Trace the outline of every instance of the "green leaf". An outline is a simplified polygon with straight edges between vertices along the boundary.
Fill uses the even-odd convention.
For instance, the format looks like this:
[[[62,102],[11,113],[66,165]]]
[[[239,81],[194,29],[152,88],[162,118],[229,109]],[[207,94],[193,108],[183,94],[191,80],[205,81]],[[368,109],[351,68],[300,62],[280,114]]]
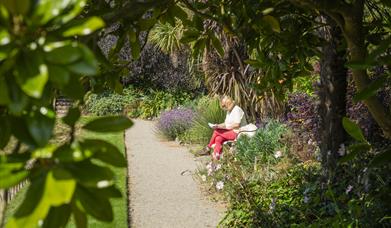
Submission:
[[[18,116],[20,116],[25,109],[28,104],[28,98],[22,91],[15,82],[11,82],[13,83],[9,84],[9,89],[11,102],[8,106],[11,114]]]
[[[11,42],[11,38],[7,30],[2,28],[0,28],[0,46],[6,45],[10,43]],[[8,55],[10,48],[2,48],[1,53],[0,60],[6,59],[8,56]]]
[[[177,5],[173,5],[173,6],[169,8],[171,15],[172,15],[180,19],[181,20],[187,20],[187,14],[182,8]]]
[[[112,207],[108,199],[102,197],[95,192],[90,189],[84,188],[80,186],[79,186],[76,191],[76,196],[83,208],[86,212],[94,217],[99,220],[109,222],[113,220],[113,214]]]
[[[73,215],[76,225],[77,228],[87,228],[87,218],[86,214],[79,209],[77,205],[73,204],[72,205],[72,209]]]
[[[0,149],[3,149],[8,143],[10,139],[11,135],[11,126],[9,122],[9,119],[3,116],[0,116]]]
[[[23,91],[28,95],[34,98],[41,98],[44,89],[49,77],[47,65],[43,61],[42,57],[37,51],[32,53],[27,53],[23,55],[18,60],[16,69],[15,74],[18,83]]]
[[[62,24],[66,24],[80,14],[83,10],[87,3],[87,0],[72,0],[72,7],[70,11],[56,18],[55,19],[56,22]]]
[[[70,108],[66,116],[62,119],[64,123],[71,127],[75,125],[75,124],[79,119],[81,115],[80,111],[78,107],[73,107],[75,108]]]
[[[68,164],[67,168],[77,180],[79,184],[87,187],[100,188],[104,188],[113,185],[113,180],[114,174],[109,168],[101,166],[94,164],[89,161],[83,161],[75,164]]]
[[[111,165],[119,167],[125,167],[127,166],[127,162],[123,155],[118,149],[117,147],[105,141],[101,140],[98,140],[88,139],[83,142],[80,143],[83,150],[90,150],[94,153],[93,157],[98,159]]]
[[[180,41],[180,42],[184,43],[188,43],[193,42],[197,40],[201,34],[200,35],[200,31],[194,29],[190,29],[185,31],[184,31],[183,35]]]
[[[353,122],[349,119],[345,117],[344,116],[342,123],[345,130],[349,135],[355,139],[360,142],[367,142],[360,128],[357,124]]]
[[[59,206],[63,204],[67,204],[70,203],[76,188],[76,182],[68,171],[58,168],[56,168],[49,172],[46,178],[45,187],[45,193],[44,197],[49,201],[51,206]]]
[[[92,131],[101,132],[114,132],[121,131],[125,130],[129,128],[133,125],[133,123],[130,119],[123,116],[110,116],[106,117],[102,117],[91,121],[82,127],[84,128],[84,129]]]
[[[61,87],[62,86],[68,83],[70,79],[70,73],[66,68],[59,66],[52,65],[48,65],[49,79],[51,81],[55,84]]]
[[[68,7],[72,1],[73,0],[39,0],[41,1],[37,1],[37,3],[35,7],[34,13],[32,17],[32,20],[34,20],[36,24],[43,25],[45,24],[54,18],[59,16],[64,10],[64,9]]]
[[[379,79],[372,82],[363,90],[359,92],[354,96],[353,101],[356,102],[367,99],[372,96],[376,95],[377,91],[385,85],[386,79],[385,77],[381,77],[383,78],[379,78]]]
[[[262,17],[262,21],[266,23],[274,32],[278,32],[278,34],[281,30],[279,21],[274,17],[270,15],[267,15]]]
[[[51,51],[47,52],[45,57],[47,61],[56,64],[70,64],[78,60],[82,57],[82,53],[80,49],[77,45],[73,44],[72,45],[68,45],[53,49]]]
[[[224,55],[224,49],[220,41],[216,36],[217,35],[213,34],[211,36],[212,43],[215,48],[220,56],[221,57],[225,56]]]
[[[68,84],[67,84],[61,89],[64,94],[65,95],[71,99],[76,100],[81,100],[85,94],[85,90],[82,83],[79,78],[74,75],[73,76],[72,75]]]
[[[138,59],[140,57],[141,47],[139,42],[137,41],[135,42],[130,42],[131,50],[132,57],[135,59]]]
[[[18,184],[27,178],[29,174],[29,172],[25,170],[16,169],[12,169],[12,167],[7,168],[6,164],[2,164],[3,167],[1,168],[0,173],[0,189],[6,189],[14,186]]]
[[[106,188],[95,189],[87,188],[93,190],[98,195],[102,198],[120,198],[122,197],[122,193],[114,186],[110,186]]]
[[[51,207],[51,208],[48,215],[45,220],[43,226],[43,228],[55,228],[53,227],[60,228],[64,228],[68,222],[69,219],[71,215],[71,209],[69,205],[61,205],[63,206],[55,207]]]
[[[25,118],[13,117],[10,121],[12,127],[11,128],[12,134],[21,142],[27,144],[25,145],[34,146],[36,145],[35,141],[29,132]]]
[[[391,160],[391,149],[389,148],[384,151],[376,155],[371,161],[369,165],[369,167],[378,167],[383,165],[390,164]]]
[[[45,179],[46,179],[45,175],[41,175],[33,180],[30,185],[28,189],[25,197],[22,203],[16,212],[11,219],[10,218],[5,228],[35,227],[39,227],[39,221],[44,219],[49,211],[50,205],[48,201],[43,199],[45,189],[43,189],[45,183]]]
[[[28,129],[31,135],[37,144],[37,145],[41,146],[45,146],[48,142],[52,135],[54,127],[55,121],[55,112],[45,107],[41,107],[40,110],[33,112],[28,116],[26,120]]]
[[[7,10],[13,14],[25,14],[29,11],[30,7],[30,0],[2,0],[1,2],[7,9]]]
[[[86,76],[92,76],[97,74],[98,72],[96,68],[94,67],[93,67],[86,62],[85,61],[81,61],[76,63],[75,63],[68,66],[67,68],[72,72],[79,75]]]
[[[93,16],[95,17],[85,18],[87,19],[82,19],[73,24],[73,26],[63,32],[63,36],[67,37],[81,35],[81,36],[88,35],[101,28],[105,25],[103,20],[101,18],[97,17]]]
[[[8,88],[6,82],[4,78],[0,78],[0,105],[6,105],[10,103],[11,101],[8,91]]]

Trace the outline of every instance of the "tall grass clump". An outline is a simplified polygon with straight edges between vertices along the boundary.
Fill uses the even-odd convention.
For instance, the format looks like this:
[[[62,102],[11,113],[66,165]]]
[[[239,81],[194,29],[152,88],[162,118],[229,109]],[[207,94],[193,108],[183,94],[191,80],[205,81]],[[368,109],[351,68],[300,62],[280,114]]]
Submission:
[[[218,99],[211,99],[206,97],[199,100],[196,114],[192,122],[192,127],[187,131],[183,137],[183,140],[190,143],[199,144],[206,144],[209,142],[210,138],[213,133],[213,129],[208,126],[208,123],[220,123],[224,122],[226,113],[221,108]]]
[[[177,108],[172,110],[163,112],[160,116],[156,126],[156,130],[159,135],[166,139],[170,140],[174,140],[178,137],[185,133],[185,131],[191,127],[191,123],[195,115],[193,110],[188,108]]]
[[[237,158],[242,161],[243,164],[248,165],[255,163],[255,158],[258,162],[267,163],[273,163],[277,161],[279,157],[283,156],[283,151],[285,150],[285,146],[281,139],[281,138],[287,131],[287,126],[275,120],[272,120],[263,128],[258,129],[255,135],[250,138],[245,135],[240,137],[237,141],[236,152],[237,150]]]

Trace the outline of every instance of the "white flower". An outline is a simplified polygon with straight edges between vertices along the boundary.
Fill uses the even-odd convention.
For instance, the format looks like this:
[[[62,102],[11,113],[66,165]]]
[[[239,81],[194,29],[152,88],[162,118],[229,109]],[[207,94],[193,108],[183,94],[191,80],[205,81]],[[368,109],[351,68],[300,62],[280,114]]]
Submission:
[[[224,186],[224,182],[222,181],[220,181],[216,183],[216,189],[218,190],[222,190]]]
[[[312,140],[313,139],[309,139],[307,143],[309,145],[311,145],[313,143]]]
[[[220,170],[222,166],[221,165],[221,164],[217,164],[215,168],[215,171],[219,170],[219,168]]]
[[[277,151],[274,153],[274,157],[277,158],[281,157],[282,156],[282,152],[281,151]]]
[[[311,200],[310,199],[308,196],[304,196],[304,201],[303,199],[304,203],[308,204],[307,203]]]
[[[202,175],[201,178],[204,183],[206,180],[206,176],[204,175]]]
[[[345,193],[348,194],[353,188],[353,186],[349,185],[346,190]]]
[[[346,151],[345,146],[344,144],[340,144],[339,151],[338,149],[338,153],[340,156],[344,156]]]

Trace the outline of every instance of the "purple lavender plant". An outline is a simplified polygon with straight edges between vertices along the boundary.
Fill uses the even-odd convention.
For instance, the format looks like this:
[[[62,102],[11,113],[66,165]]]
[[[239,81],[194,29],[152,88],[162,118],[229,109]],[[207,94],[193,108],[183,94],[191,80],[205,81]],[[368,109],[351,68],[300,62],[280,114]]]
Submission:
[[[182,134],[191,127],[191,124],[195,114],[193,110],[188,108],[177,108],[175,109],[163,112],[160,117],[158,121],[156,126],[157,132],[163,136],[164,137],[170,140],[175,140],[178,136]]]

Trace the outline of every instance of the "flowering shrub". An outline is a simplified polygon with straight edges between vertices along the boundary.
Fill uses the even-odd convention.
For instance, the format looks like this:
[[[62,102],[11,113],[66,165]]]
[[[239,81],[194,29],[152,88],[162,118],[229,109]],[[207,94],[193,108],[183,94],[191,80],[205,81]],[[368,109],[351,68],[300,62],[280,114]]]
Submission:
[[[166,138],[167,139],[171,140],[175,140],[178,136],[182,135],[183,133],[191,127],[191,123],[194,117],[194,111],[190,109],[186,108],[177,108],[172,110],[163,112],[160,117],[157,123],[156,128],[159,134]]]

